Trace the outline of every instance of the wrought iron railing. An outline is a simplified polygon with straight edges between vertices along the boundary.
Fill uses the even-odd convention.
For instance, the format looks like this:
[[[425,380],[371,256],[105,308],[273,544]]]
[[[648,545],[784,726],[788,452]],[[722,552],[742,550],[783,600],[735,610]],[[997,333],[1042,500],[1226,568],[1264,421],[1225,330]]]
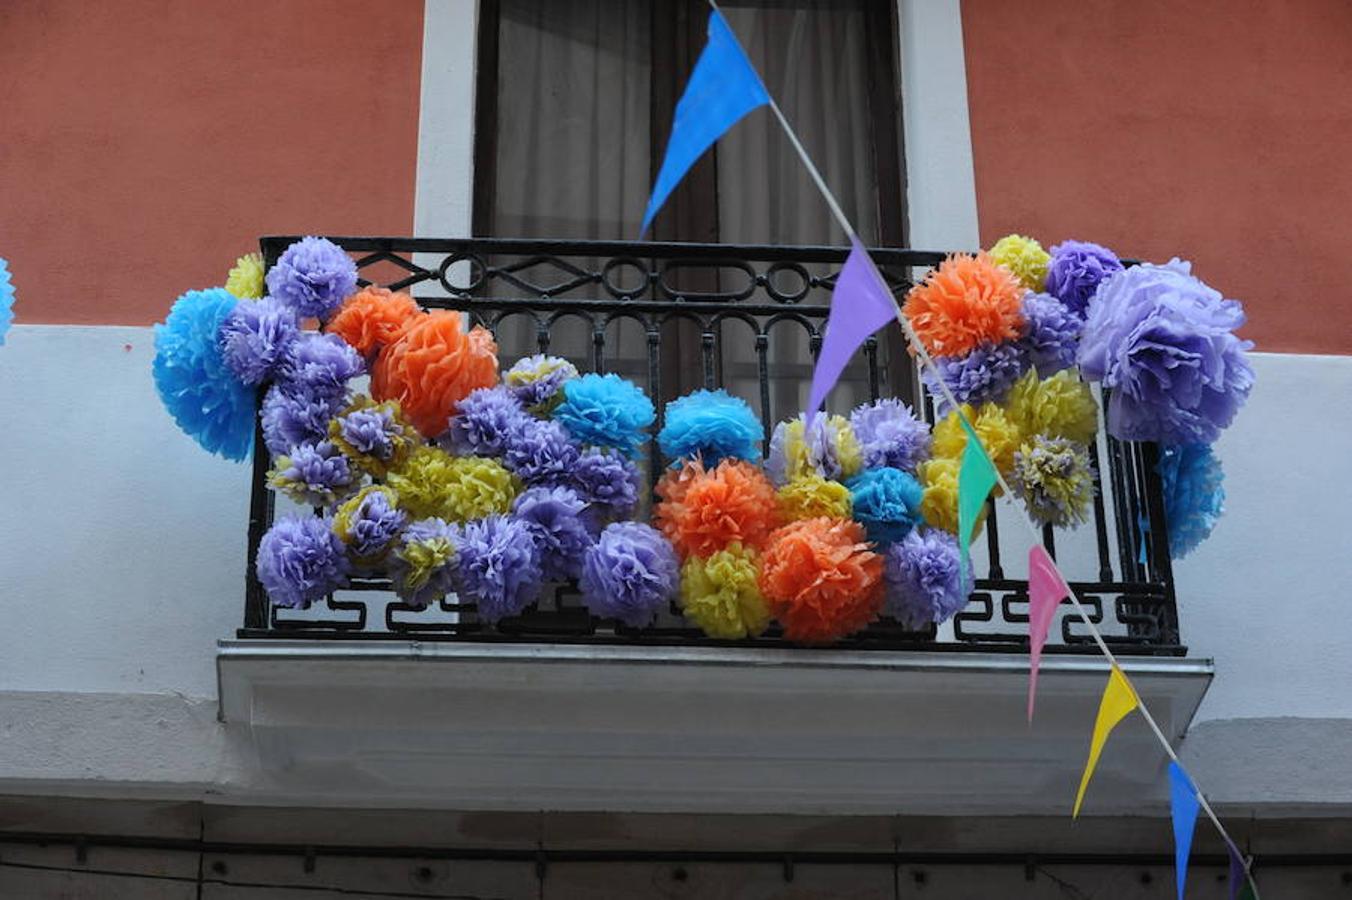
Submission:
[[[506,363],[525,353],[548,352],[569,357],[581,370],[620,371],[647,389],[659,403],[694,387],[726,385],[753,404],[763,420],[767,441],[774,423],[804,407],[811,363],[820,346],[830,292],[847,249],[620,242],[342,237],[332,239],[353,254],[364,282],[411,292],[425,307],[460,310],[497,334]],[[1067,574],[1116,653],[1182,655],[1155,446],[1115,441],[1101,430],[1091,455],[1097,486],[1091,522],[1072,533],[1044,529],[1043,540]],[[477,620],[474,606],[451,596],[423,611],[399,602],[383,578],[364,578],[305,612],[272,607],[253,573],[258,544],[273,518],[276,499],[266,483],[269,460],[259,434],[253,467],[245,619],[240,638],[323,638],[689,644],[711,643],[673,609],[650,628],[634,629],[589,615],[572,586],[558,585],[524,615],[489,626]],[[913,631],[885,618],[838,645],[857,649],[1019,651],[1027,647],[1027,592],[1022,529],[1007,528],[1013,510],[992,499],[983,537],[973,549],[979,575],[968,605],[949,626]],[[866,344],[829,403],[837,412],[878,396],[901,396],[933,415],[906,350],[886,330]],[[878,248],[872,256],[899,297],[944,253]],[[1064,613],[1053,627],[1048,652],[1092,652],[1091,640],[1078,617]],[[295,237],[262,238],[264,262],[270,267]],[[782,646],[784,641],[775,629],[739,645]],[[647,461],[654,479],[660,462],[653,446]]]

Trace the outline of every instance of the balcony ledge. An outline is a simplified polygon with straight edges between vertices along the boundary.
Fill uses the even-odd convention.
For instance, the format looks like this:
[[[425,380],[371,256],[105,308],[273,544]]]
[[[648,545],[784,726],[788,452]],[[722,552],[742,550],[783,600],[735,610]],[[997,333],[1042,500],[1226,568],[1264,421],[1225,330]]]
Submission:
[[[292,797],[332,805],[664,812],[768,812],[814,814],[1055,813],[1070,808],[1108,666],[1097,656],[1053,655],[1043,662],[1035,725],[1026,723],[1027,656],[1013,654],[420,642],[419,641],[222,640],[218,655],[220,715],[229,728],[247,732],[274,787]],[[1086,803],[1089,813],[1123,813],[1155,804],[1163,758],[1143,722],[1133,716],[1116,729]],[[1126,660],[1123,665],[1171,740],[1185,732],[1213,677],[1210,660],[1150,657]]]

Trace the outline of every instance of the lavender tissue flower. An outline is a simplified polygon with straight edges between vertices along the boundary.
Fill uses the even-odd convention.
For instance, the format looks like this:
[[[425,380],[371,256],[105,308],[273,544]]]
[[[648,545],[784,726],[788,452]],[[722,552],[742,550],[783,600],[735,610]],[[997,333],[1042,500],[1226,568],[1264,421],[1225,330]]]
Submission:
[[[1025,369],[1020,345],[1011,341],[995,345],[982,345],[963,357],[939,357],[933,358],[939,374],[960,403],[978,404],[1003,398]],[[940,416],[947,415],[949,405],[939,386],[933,369],[925,368],[921,377],[935,404],[936,411]]]
[[[441,440],[446,449],[459,455],[473,455],[483,457],[501,457],[506,449],[509,433],[521,423],[530,418],[518,400],[505,386],[476,389],[458,403],[456,415],[451,417],[448,430]]]
[[[348,380],[365,372],[363,360],[352,347],[336,335],[307,332],[299,337],[281,367],[281,378],[292,386],[303,387],[318,396],[337,396],[346,392]]]
[[[340,247],[326,239],[309,236],[290,245],[265,276],[270,295],[291,307],[302,317],[327,317],[356,289],[357,271],[354,262]]]
[[[529,486],[554,486],[572,483],[581,452],[570,440],[567,431],[556,422],[526,416],[514,423],[506,436],[503,464]]]
[[[676,593],[679,584],[680,568],[674,549],[661,533],[649,526],[635,522],[619,522],[608,525],[586,554],[579,582],[585,604],[597,616],[616,619],[631,627],[645,627]]]
[[[956,538],[941,529],[923,528],[914,530],[886,550],[884,564],[885,595],[888,613],[908,629],[917,630],[946,621],[963,608],[968,600],[968,590],[974,583],[970,561],[965,579],[960,571],[960,553]]]
[[[592,448],[579,455],[566,482],[588,506],[585,519],[592,530],[597,531],[609,521],[626,518],[632,515],[638,503],[640,473],[632,461],[619,453]]]
[[[1131,268],[1104,282],[1091,306],[1077,359],[1087,379],[1100,381],[1111,393],[1107,414],[1108,430],[1119,439],[1177,444],[1214,442],[1221,430],[1230,424],[1252,389],[1255,376],[1244,353],[1254,345],[1232,333],[1246,322],[1241,303],[1227,299],[1191,274],[1190,264],[1175,259],[1163,266],[1142,265]]]
[[[362,474],[351,466],[349,461],[330,441],[298,444],[288,453],[277,456],[273,468],[268,474],[268,486],[282,492],[296,502],[315,507],[327,507],[336,504],[356,491],[362,479]]]
[[[218,337],[224,362],[241,381],[250,385],[259,384],[277,375],[284,361],[288,358],[299,335],[299,326],[294,310],[272,298],[239,302],[222,324]]]
[[[1112,251],[1095,243],[1074,241],[1067,241],[1052,247],[1045,285],[1048,292],[1063,302],[1071,312],[1082,317],[1086,314],[1090,301],[1101,283],[1123,269],[1122,263]]]
[[[547,581],[559,581],[578,577],[584,554],[593,542],[581,516],[587,506],[572,489],[564,487],[535,487],[525,491],[515,499],[512,510],[514,517],[528,525],[534,534],[540,553],[543,578]]]
[[[304,608],[344,584],[350,568],[342,544],[333,532],[331,519],[321,517],[298,516],[279,519],[264,536],[259,546],[256,572],[271,601],[278,606]]]
[[[396,594],[409,605],[421,609],[452,592],[457,574],[455,543],[457,530],[440,518],[417,520],[406,527],[390,556],[388,570]]]
[[[327,436],[329,420],[346,405],[345,398],[318,395],[306,388],[279,384],[274,384],[264,397],[260,417],[265,443],[270,452],[275,455],[284,455],[299,444],[321,442]]]
[[[397,494],[388,487],[372,485],[363,489],[336,512],[334,519],[334,530],[348,550],[354,566],[365,569],[377,566],[396,542],[409,519],[408,514],[397,507]]]
[[[1022,301],[1022,310],[1027,326],[1027,334],[1017,342],[1019,348],[1041,377],[1045,378],[1057,372],[1074,366],[1083,322],[1081,318],[1071,312],[1063,302],[1048,294],[1029,292]]]
[[[467,522],[458,530],[455,542],[458,555],[458,582],[463,593],[477,604],[479,619],[491,624],[522,612],[535,600],[542,580],[540,554],[531,528],[527,523],[501,514]]]
[[[857,407],[850,415],[850,423],[863,454],[865,468],[886,467],[897,468],[914,473],[918,464],[929,458],[931,442],[929,426],[915,415],[909,406],[896,398],[887,398]]]

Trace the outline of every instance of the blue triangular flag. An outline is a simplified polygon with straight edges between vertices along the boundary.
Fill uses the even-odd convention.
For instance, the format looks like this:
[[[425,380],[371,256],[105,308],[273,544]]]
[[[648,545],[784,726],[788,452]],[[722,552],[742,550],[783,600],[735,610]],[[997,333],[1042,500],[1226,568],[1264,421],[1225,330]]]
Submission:
[[[710,15],[707,28],[707,43],[695,65],[683,94],[676,106],[672,130],[662,163],[642,223],[640,238],[646,233],[654,216],[688,170],[717,139],[754,108],[770,103],[770,99],[758,75],[720,13],[715,9]]]
[[[1184,770],[1175,762],[1171,762],[1169,768],[1171,803],[1171,811],[1175,841],[1176,879],[1179,900],[1183,900],[1185,888],[1188,862],[1197,818],[1200,806],[1196,790]]]

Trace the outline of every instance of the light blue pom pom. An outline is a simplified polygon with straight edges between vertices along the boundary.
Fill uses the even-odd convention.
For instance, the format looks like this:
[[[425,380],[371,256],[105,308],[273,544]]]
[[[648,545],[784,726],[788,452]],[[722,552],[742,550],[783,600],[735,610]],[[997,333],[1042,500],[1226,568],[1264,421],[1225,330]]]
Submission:
[[[6,260],[0,258],[0,346],[4,345],[4,339],[10,328],[14,317],[12,310],[15,298],[15,294]]]
[[[853,517],[864,526],[870,540],[881,545],[891,544],[902,539],[921,521],[920,507],[924,491],[919,482],[910,474],[894,468],[883,467],[867,470],[845,483],[851,492]]]
[[[242,383],[225,364],[218,338],[220,327],[239,301],[222,287],[201,291],[188,291],[176,301],[165,322],[155,326],[156,355],[153,364],[153,375],[161,400],[180,428],[206,450],[236,461],[245,459],[251,449],[254,431],[254,391]]]
[[[1158,469],[1162,479],[1171,557],[1178,559],[1190,553],[1209,536],[1223,512],[1225,496],[1223,484],[1224,474],[1220,461],[1208,444],[1161,445]]]
[[[655,410],[651,401],[637,385],[614,374],[603,375],[592,373],[569,381],[563,386],[565,400],[553,413],[554,419],[564,426],[572,438],[580,444],[616,448],[632,457],[637,455],[640,446],[650,438],[646,430],[655,421]]]
[[[716,391],[699,390],[671,402],[666,406],[664,426],[658,436],[659,446],[665,456],[677,462],[699,455],[707,466],[713,466],[726,457],[755,462],[761,458],[760,440],[763,436],[762,424],[748,404],[721,389]]]

